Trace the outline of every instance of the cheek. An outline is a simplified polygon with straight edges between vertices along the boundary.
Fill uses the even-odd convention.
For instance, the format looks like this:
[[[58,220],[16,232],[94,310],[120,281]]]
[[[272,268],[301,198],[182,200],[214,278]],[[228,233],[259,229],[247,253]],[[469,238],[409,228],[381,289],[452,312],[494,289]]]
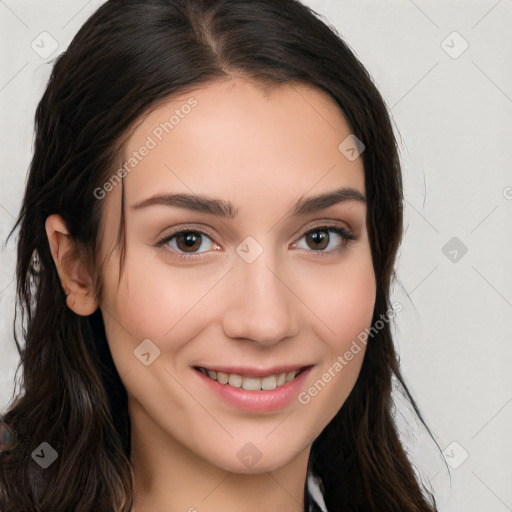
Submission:
[[[360,267],[346,274],[336,287],[332,286],[332,294],[333,300],[325,307],[336,334],[337,343],[342,349],[348,340],[354,339],[371,324],[375,304],[376,286],[372,265],[370,260],[368,264],[360,263]]]
[[[316,336],[323,340],[322,362],[311,376],[308,387],[299,395],[298,401],[316,420],[311,433],[313,437],[317,436],[341,408],[356,383],[363,360],[366,346],[364,342],[366,331],[371,325],[375,302],[376,285],[369,247],[367,251],[361,251],[334,270],[332,266],[324,275],[316,275],[316,286],[311,288],[309,298],[311,309],[319,312],[320,321],[316,323]]]
[[[346,346],[371,324],[375,302],[376,290],[376,283],[369,249],[355,252],[340,266],[327,267],[321,272],[317,272],[309,287],[307,296],[312,308],[316,310],[321,321],[317,323],[319,331],[318,336],[324,339],[332,350],[344,351]]]
[[[117,285],[117,265],[109,263],[104,270],[104,283],[105,297],[102,307],[109,344],[116,361],[120,366],[134,365],[133,351],[143,340],[149,339],[170,357],[174,354],[200,331],[208,321],[209,314],[203,308],[203,300],[215,286],[220,277],[213,272],[196,268],[192,276],[189,268],[168,267],[153,254],[130,247],[126,252],[121,283]]]

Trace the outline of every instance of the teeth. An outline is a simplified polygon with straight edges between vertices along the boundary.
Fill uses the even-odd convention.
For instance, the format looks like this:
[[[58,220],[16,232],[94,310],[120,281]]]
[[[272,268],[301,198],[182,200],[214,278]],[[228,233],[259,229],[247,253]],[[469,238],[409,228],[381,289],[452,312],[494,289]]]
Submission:
[[[277,380],[275,376],[267,376],[269,377],[262,378],[261,381],[261,389],[266,390],[272,390],[276,388],[277,386]]]
[[[232,374],[229,376],[228,384],[233,387],[240,388],[242,385],[242,378],[240,375]]]
[[[242,388],[245,390],[249,390],[253,391],[257,390],[261,390],[261,379],[257,378],[249,377],[242,379]]]
[[[284,384],[285,384],[286,380],[286,375],[287,374],[283,373],[278,376],[276,384],[278,385],[276,386],[280,386]]]
[[[219,371],[218,373],[217,371],[217,379],[219,383],[223,384],[227,384],[229,380],[229,376],[225,373]]]
[[[294,370],[295,371],[288,372],[286,375],[286,382],[288,382],[292,381],[295,377],[297,375],[298,371]]]
[[[251,391],[268,390],[273,390],[295,379],[295,378],[299,372],[297,369],[290,372],[273,375],[261,378],[253,377],[243,377],[237,374],[228,374],[219,371],[207,370],[203,368],[198,368],[202,373],[217,381],[221,384],[227,384],[233,387],[240,388]]]

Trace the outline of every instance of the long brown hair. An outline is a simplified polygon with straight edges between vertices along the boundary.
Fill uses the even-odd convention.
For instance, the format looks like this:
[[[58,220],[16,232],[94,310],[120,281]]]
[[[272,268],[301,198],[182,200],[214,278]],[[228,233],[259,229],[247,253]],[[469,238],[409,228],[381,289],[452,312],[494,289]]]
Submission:
[[[17,312],[23,328],[23,344],[14,333],[23,368],[22,391],[3,416],[18,435],[19,445],[0,454],[0,507],[2,511],[130,512],[132,505],[132,474],[130,462],[130,427],[126,394],[109,351],[100,309],[88,317],[80,317],[68,309],[45,233],[45,218],[54,213],[62,216],[73,239],[93,269],[98,269],[99,229],[103,204],[93,192],[108,180],[121,158],[123,145],[136,121],[173,95],[231,74],[242,74],[262,83],[308,83],[321,89],[336,101],[357,137],[365,144],[364,164],[367,199],[367,225],[377,286],[373,323],[390,310],[390,294],[396,253],[402,236],[402,193],[401,172],[395,139],[386,106],[364,67],[332,28],[328,27],[311,9],[294,0],[109,0],[95,12],[76,35],[69,47],[57,60],[35,116],[35,147],[20,215],[13,232],[19,227],[17,266]],[[313,444],[309,465],[322,481],[329,512],[434,512],[434,497],[427,498],[402,447],[391,412],[392,377],[398,379],[418,412],[401,376],[388,322],[369,340],[360,375],[346,403]],[[30,456],[43,441],[48,443],[60,454],[55,463],[43,471]],[[98,279],[97,294],[101,298],[101,283]]]

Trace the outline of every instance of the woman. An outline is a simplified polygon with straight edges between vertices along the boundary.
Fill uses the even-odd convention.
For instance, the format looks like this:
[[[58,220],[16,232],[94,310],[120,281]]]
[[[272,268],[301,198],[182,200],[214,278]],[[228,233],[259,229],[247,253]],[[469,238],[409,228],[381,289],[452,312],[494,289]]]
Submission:
[[[1,509],[51,511],[310,511],[433,511],[399,440],[391,412],[392,376],[402,382],[388,324],[400,306],[389,302],[395,256],[402,233],[401,175],[395,140],[383,100],[360,63],[339,37],[307,8],[295,0],[108,0],[86,23],[57,62],[37,111],[35,150],[19,220],[18,297],[26,332],[20,348],[24,392],[3,416],[18,443],[1,454]]]

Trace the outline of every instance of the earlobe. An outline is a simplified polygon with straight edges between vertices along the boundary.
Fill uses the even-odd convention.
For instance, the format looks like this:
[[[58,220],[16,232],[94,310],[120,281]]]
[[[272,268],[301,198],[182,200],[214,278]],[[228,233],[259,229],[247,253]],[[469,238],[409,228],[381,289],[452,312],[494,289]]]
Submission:
[[[98,308],[98,304],[94,296],[93,289],[93,280],[80,258],[74,242],[61,216],[54,214],[46,218],[45,228],[52,256],[58,272],[62,287],[66,295],[66,303],[69,308],[77,314],[83,316],[91,315]]]

